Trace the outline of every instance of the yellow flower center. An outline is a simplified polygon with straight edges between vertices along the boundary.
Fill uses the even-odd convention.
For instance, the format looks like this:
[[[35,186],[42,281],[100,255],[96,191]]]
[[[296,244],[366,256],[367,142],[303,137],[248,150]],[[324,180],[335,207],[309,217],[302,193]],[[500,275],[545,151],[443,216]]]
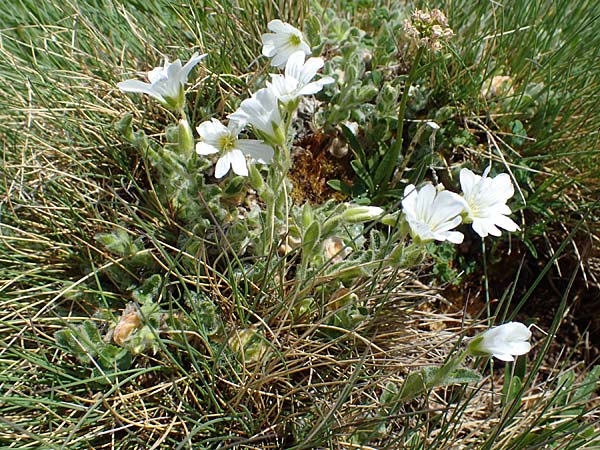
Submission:
[[[227,133],[220,136],[218,141],[219,147],[223,152],[227,152],[235,148],[237,143],[237,137],[231,134]]]
[[[292,46],[296,47],[300,46],[301,42],[301,38],[299,36],[295,35],[290,35],[289,42]]]

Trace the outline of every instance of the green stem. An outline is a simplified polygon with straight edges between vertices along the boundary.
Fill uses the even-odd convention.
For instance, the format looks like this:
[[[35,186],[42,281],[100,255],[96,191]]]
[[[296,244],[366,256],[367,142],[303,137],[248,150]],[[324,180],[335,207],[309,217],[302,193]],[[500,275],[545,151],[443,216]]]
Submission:
[[[418,49],[412,64],[407,80],[405,84],[400,103],[397,121],[398,121],[397,128],[396,139],[391,148],[392,156],[391,160],[393,163],[388,166],[386,174],[383,178],[384,188],[389,184],[396,164],[402,149],[403,137],[404,117],[410,89],[416,78],[419,65],[423,54],[425,50],[425,46],[418,47]]]
[[[287,188],[285,184],[286,179],[291,166],[291,159],[288,139],[293,113],[293,111],[288,111],[286,117],[284,124],[284,134],[286,137],[285,144],[279,145],[275,155],[275,160],[273,165],[269,172],[269,176],[267,182],[271,189],[271,195],[265,199],[267,214],[267,227],[263,249],[265,255],[269,254],[275,238],[276,219],[278,212],[283,210],[282,219],[287,221],[288,211],[288,205],[287,201],[288,197]],[[283,189],[284,196],[281,195]],[[284,204],[280,204],[282,199]]]

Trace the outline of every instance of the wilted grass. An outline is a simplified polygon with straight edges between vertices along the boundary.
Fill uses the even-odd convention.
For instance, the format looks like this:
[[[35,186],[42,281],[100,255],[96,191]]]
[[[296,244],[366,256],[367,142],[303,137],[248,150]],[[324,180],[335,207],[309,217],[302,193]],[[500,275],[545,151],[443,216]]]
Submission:
[[[0,136],[3,152],[0,215],[0,442],[8,448],[490,448],[583,448],[598,445],[598,405],[588,402],[598,384],[598,372],[566,355],[552,363],[546,352],[569,304],[568,289],[551,330],[535,331],[536,348],[529,367],[506,365],[506,375],[482,361],[479,366],[487,376],[476,386],[443,388],[381,417],[380,397],[388,383],[398,383],[413,369],[442,362],[460,339],[490,318],[465,316],[460,305],[448,305],[437,290],[428,286],[427,266],[414,272],[380,274],[376,285],[365,279],[355,287],[357,293],[381,305],[375,318],[349,333],[333,329],[324,320],[293,326],[275,303],[298,286],[258,286],[223,275],[218,268],[238,263],[224,252],[215,268],[198,256],[217,244],[200,239],[196,255],[178,248],[178,236],[189,234],[157,198],[150,167],[116,133],[114,123],[138,104],[135,120],[157,136],[170,117],[146,98],[123,96],[114,86],[128,74],[157,66],[163,56],[186,59],[193,51],[209,52],[204,69],[197,68],[191,106],[194,123],[213,115],[223,115],[252,81],[244,75],[264,70],[264,62],[256,60],[266,21],[278,17],[300,24],[309,13],[305,2],[207,2],[182,6],[163,0],[139,2],[18,2],[0,11]],[[590,1],[566,13],[567,1],[539,9],[529,2],[517,2],[508,16],[465,2],[448,7],[457,29],[460,70],[451,65],[448,97],[465,106],[465,116],[474,121],[487,114],[487,106],[467,104],[488,74],[501,67],[513,76],[517,85],[543,81],[541,107],[527,123],[532,140],[512,162],[549,176],[570,173],[576,179],[562,195],[575,196],[570,204],[534,176],[527,186],[542,210],[552,199],[552,214],[563,214],[560,204],[587,218],[599,177],[594,162],[599,117],[593,95],[598,84],[596,36],[588,22],[599,9]],[[95,237],[117,229],[145,242],[144,252],[162,276],[161,307],[196,324],[184,337],[175,332],[161,333],[156,351],[138,355],[130,369],[108,372],[95,361],[85,365],[56,344],[55,332],[91,319],[101,326],[116,320],[131,297],[131,289],[107,275],[111,268],[126,267],[126,258],[115,258]],[[270,355],[257,361],[240,361],[225,342],[210,342],[202,332],[202,312],[185,307],[182,298],[200,292],[219,304],[230,335],[260,321]],[[146,274],[129,271],[130,283],[140,285]],[[496,315],[508,314],[511,292],[507,289],[508,300]],[[557,189],[565,180],[549,178]],[[498,30],[521,30],[500,36]]]

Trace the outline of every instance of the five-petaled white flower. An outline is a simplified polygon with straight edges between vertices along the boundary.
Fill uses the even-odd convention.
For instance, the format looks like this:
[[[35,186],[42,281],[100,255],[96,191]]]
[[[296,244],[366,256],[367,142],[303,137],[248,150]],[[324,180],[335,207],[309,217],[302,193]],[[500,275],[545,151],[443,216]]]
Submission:
[[[502,325],[494,327],[471,339],[468,346],[468,352],[473,355],[480,356],[489,354],[503,361],[514,361],[514,356],[525,354],[530,351],[531,347],[529,340],[531,336],[531,331],[523,324],[519,322],[509,322]]]
[[[427,184],[418,190],[412,184],[405,187],[402,205],[405,218],[410,227],[413,237],[425,241],[435,240],[440,241],[449,241],[457,244],[462,243],[464,237],[462,233],[455,231],[450,231],[461,223],[461,213],[464,207],[462,198],[457,194],[447,191],[438,192],[432,184]]]
[[[235,121],[244,126],[248,124],[275,142],[282,143],[283,138],[281,128],[282,124],[282,120],[277,97],[272,88],[268,87],[259,90],[249,98],[241,102],[240,107],[233,113],[228,116],[229,119]]]
[[[491,166],[484,171],[483,176],[476,175],[470,170],[465,168],[460,171],[460,181],[463,192],[463,196],[465,203],[465,223],[472,223],[473,230],[483,238],[489,235],[500,236],[501,232],[498,227],[512,232],[520,229],[512,219],[506,216],[512,212],[506,204],[507,200],[514,195],[514,187],[508,174],[503,173],[491,178],[487,177]]]
[[[272,58],[271,66],[279,67],[283,67],[293,53],[299,50],[303,52],[308,56],[311,52],[311,48],[305,40],[301,31],[289,24],[278,19],[268,22],[268,29],[274,33],[267,33],[262,35],[263,48],[262,49],[262,54],[267,57]]]
[[[314,58],[309,58],[305,63],[305,55],[303,51],[296,51],[288,59],[285,69],[285,75],[277,74],[271,74],[272,79],[270,83],[267,83],[282,103],[287,104],[294,101],[301,96],[314,94],[322,90],[323,86],[334,82],[333,78],[327,76],[315,81],[311,81],[317,73],[324,65],[323,59],[318,57]]]
[[[258,162],[267,164],[272,160],[274,153],[271,147],[258,140],[237,138],[241,127],[236,123],[230,120],[228,128],[215,119],[201,123],[197,128],[201,141],[196,144],[196,152],[200,155],[207,155],[217,153],[221,153],[215,167],[215,178],[221,178],[227,174],[231,167],[237,175],[244,176],[248,176],[248,171],[245,154],[249,156]]]
[[[188,62],[182,67],[182,62],[178,59],[171,64],[166,58],[164,66],[155,68],[148,72],[147,76],[150,83],[146,83],[138,80],[127,80],[117,84],[118,88],[125,92],[143,93],[152,96],[165,106],[173,110],[179,110],[183,108],[184,102],[184,86],[187,81],[187,77],[195,65],[207,55],[205,54],[201,55],[194,53]]]

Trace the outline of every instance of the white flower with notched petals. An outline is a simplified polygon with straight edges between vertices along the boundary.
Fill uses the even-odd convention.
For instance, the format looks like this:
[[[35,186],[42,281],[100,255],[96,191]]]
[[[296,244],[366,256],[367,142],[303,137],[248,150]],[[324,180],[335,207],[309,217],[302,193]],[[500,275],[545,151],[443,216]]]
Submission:
[[[472,227],[482,238],[488,235],[500,236],[501,232],[498,227],[512,232],[520,229],[512,219],[506,216],[512,212],[505,202],[514,195],[514,187],[508,174],[500,174],[493,178],[487,177],[491,166],[484,171],[482,177],[465,168],[460,171],[460,181],[465,203],[466,223],[472,223]]]
[[[153,97],[166,107],[175,110],[179,110],[183,108],[184,102],[184,86],[187,81],[187,77],[195,65],[207,55],[205,54],[201,55],[194,53],[188,62],[182,67],[182,62],[178,59],[171,64],[166,58],[164,66],[155,68],[146,74],[150,83],[146,83],[138,80],[128,80],[118,83],[117,87],[125,92],[142,93],[147,94]]]
[[[417,191],[414,185],[409,185],[405,188],[402,202],[403,212],[406,220],[410,227],[413,238],[417,238],[422,241],[449,241],[457,244],[462,242],[464,238],[462,233],[451,230],[460,224],[462,220],[460,215],[464,207],[462,198],[456,194],[445,190],[438,192],[432,184],[427,184]]]
[[[476,356],[487,355],[491,355],[503,361],[514,361],[514,356],[525,354],[530,351],[531,347],[529,340],[531,336],[531,331],[523,324],[519,322],[509,322],[492,328],[473,338],[468,345],[468,352]]]
[[[278,100],[273,90],[269,87],[258,90],[249,98],[241,102],[240,107],[233,113],[228,116],[229,119],[236,121],[244,126],[248,124],[265,135],[277,142],[281,140],[278,136],[281,132],[282,119],[280,114]]]
[[[271,66],[282,67],[286,64],[290,56],[295,52],[300,50],[308,56],[311,52],[310,46],[305,40],[301,31],[289,24],[278,19],[268,22],[268,29],[274,33],[267,33],[262,35],[263,48],[262,49],[262,54],[267,57],[272,58]]]
[[[246,160],[246,155],[259,162],[267,164],[272,160],[274,153],[272,148],[261,141],[250,139],[239,139],[238,136],[240,129],[239,125],[232,121],[227,128],[216,119],[213,119],[202,123],[196,128],[201,139],[196,146],[196,152],[200,155],[206,155],[219,153],[220,155],[215,167],[215,178],[221,178],[227,174],[231,168],[235,174],[242,176],[248,176],[248,170]]]
[[[324,63],[323,58],[309,58],[305,63],[305,54],[301,51],[297,51],[290,56],[285,67],[285,75],[275,74],[271,75],[272,79],[270,83],[267,83],[272,89],[276,96],[285,104],[292,102],[301,96],[314,94],[322,90],[323,86],[334,82],[334,79],[328,76],[312,81],[318,71],[323,67]]]

